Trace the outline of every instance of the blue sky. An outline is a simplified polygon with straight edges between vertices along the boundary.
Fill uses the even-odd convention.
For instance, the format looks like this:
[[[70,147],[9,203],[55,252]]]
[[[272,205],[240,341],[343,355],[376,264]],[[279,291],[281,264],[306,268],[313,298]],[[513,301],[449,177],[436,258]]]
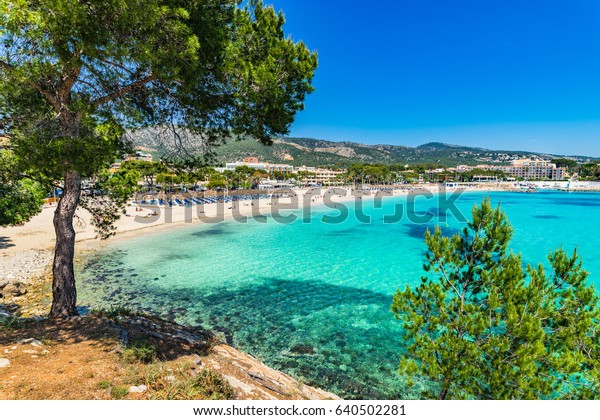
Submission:
[[[306,101],[306,110],[299,114],[290,135],[327,139],[415,146],[430,141],[435,141],[500,149],[526,150],[565,154],[582,154],[600,156],[600,2],[596,0],[488,0],[484,1],[412,0],[375,0],[371,2],[348,0],[265,0],[286,13],[286,31],[293,39],[305,41],[310,48],[318,51],[320,63],[314,82],[316,90]]]

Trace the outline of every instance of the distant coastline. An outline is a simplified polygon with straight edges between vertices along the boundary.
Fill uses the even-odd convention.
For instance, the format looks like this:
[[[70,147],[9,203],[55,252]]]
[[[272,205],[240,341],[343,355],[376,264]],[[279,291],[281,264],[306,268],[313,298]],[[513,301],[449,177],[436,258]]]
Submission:
[[[105,241],[96,240],[96,234],[93,227],[90,223],[90,214],[84,209],[78,208],[74,224],[77,236],[76,251],[97,247],[105,243],[127,237],[142,235],[146,232],[174,228],[178,226],[196,224],[208,219],[221,217],[223,221],[232,219],[234,215],[229,202],[221,205],[221,214],[219,214],[219,204],[205,204],[202,209],[204,213],[198,214],[198,206],[186,207],[179,206],[173,207],[162,206],[158,208],[151,206],[141,206],[130,202],[126,208],[126,213],[116,223],[116,235]],[[0,251],[1,255],[10,255],[27,250],[47,251],[53,249],[54,243],[54,234],[52,222],[55,206],[51,205],[45,205],[40,214],[34,217],[29,222],[22,226],[0,228],[0,236],[5,238],[3,247]],[[236,209],[241,216],[251,216],[252,212],[258,211],[262,214],[270,214],[272,209],[268,200],[261,200],[259,206],[251,206],[251,200],[243,200],[236,203]],[[394,197],[412,191],[426,190],[435,193],[439,191],[440,186],[436,184],[421,184],[408,187],[393,189]],[[483,184],[478,187],[467,187],[466,190],[497,191],[505,191],[516,190],[516,187],[504,183],[500,185]],[[309,189],[293,189],[299,198],[298,209],[304,204],[302,199]],[[323,195],[318,195],[309,204],[315,206],[323,205]],[[336,196],[334,201],[343,202],[353,200],[353,196],[347,193],[345,197]],[[154,211],[159,211],[159,217],[146,217]],[[378,189],[374,188],[368,192],[373,193]],[[329,188],[323,188],[323,192],[327,192]],[[142,207],[142,211],[135,210]],[[345,188],[349,192],[351,188]]]
[[[145,217],[157,209],[151,206],[143,206],[142,211],[135,211],[142,206],[130,202],[126,208],[126,213],[116,223],[116,234],[105,242],[97,239],[93,226],[89,223],[90,215],[85,209],[78,209],[75,222],[77,237],[76,252],[100,246],[105,243],[128,237],[143,235],[148,232],[202,223],[207,220],[219,217],[224,221],[235,218],[231,203],[203,205],[203,213],[198,213],[198,206],[186,207],[159,207],[159,217]],[[0,237],[4,237],[0,255],[9,256],[28,250],[45,251],[52,250],[54,245],[54,235],[52,221],[55,206],[46,205],[40,214],[36,216],[29,222],[22,226],[0,228]],[[568,181],[531,181],[526,183],[540,189],[600,192],[600,182],[575,182],[567,189]],[[511,182],[500,183],[462,184],[445,190],[451,192],[458,188],[463,188],[467,191],[521,191],[519,183]],[[414,184],[416,185],[399,187],[385,186],[369,188],[368,192],[374,195],[379,188],[393,191],[393,196],[405,195],[412,191],[428,191],[437,194],[443,187],[439,184]],[[253,212],[269,215],[272,209],[269,200],[261,200],[259,206],[253,206],[250,200],[243,200],[236,203],[235,212],[243,217],[251,216]],[[347,192],[345,197],[335,195],[334,202],[347,202],[354,199],[350,187],[337,187],[338,190],[345,188]],[[292,190],[298,195],[298,210],[307,202],[302,198],[309,190],[304,188]],[[322,194],[307,203],[313,206],[320,206],[324,205]],[[335,187],[321,189],[323,192],[336,190]],[[286,199],[281,199],[282,207],[285,207]]]

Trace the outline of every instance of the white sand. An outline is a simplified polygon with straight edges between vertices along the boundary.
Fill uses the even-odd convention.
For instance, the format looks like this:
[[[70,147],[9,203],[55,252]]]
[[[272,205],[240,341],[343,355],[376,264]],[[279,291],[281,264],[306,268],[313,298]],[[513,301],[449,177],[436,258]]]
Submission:
[[[313,198],[305,196],[306,190],[297,190],[298,199],[284,198],[279,199],[280,206],[272,206],[270,200],[260,200],[252,205],[250,201],[235,202],[235,209],[232,203],[207,204],[203,206],[184,207],[144,206],[143,210],[136,212],[136,205],[128,205],[126,210],[127,216],[123,216],[116,222],[117,232],[116,238],[121,238],[134,231],[139,235],[141,230],[171,228],[175,226],[205,223],[214,223],[242,216],[263,215],[269,215],[273,208],[281,208],[283,215],[283,210],[288,207],[302,208],[307,204],[316,206],[323,204],[323,196]],[[8,256],[17,254],[25,250],[48,250],[53,249],[55,238],[53,223],[53,217],[56,206],[45,206],[40,214],[34,217],[23,226],[0,228],[0,256]],[[78,243],[86,242],[85,247],[99,245],[94,228],[90,223],[91,217],[86,210],[78,208],[74,222]],[[353,196],[349,194],[345,197],[334,197],[332,201],[339,202],[352,200]],[[159,213],[158,217],[145,217],[155,211]]]
[[[285,209],[292,207],[298,209],[307,205],[318,206],[323,204],[323,196],[307,196],[307,190],[296,190],[297,199],[283,198],[279,200],[280,206],[271,205],[271,200],[261,200],[252,205],[250,201],[237,202],[234,209],[233,203],[208,204],[203,206],[183,207],[171,207],[145,206],[142,211],[136,211],[136,205],[127,205],[127,216],[122,216],[116,223],[118,234],[108,240],[112,241],[144,233],[149,230],[168,229],[192,224],[211,223],[236,217],[259,215],[269,215],[276,208],[280,208],[285,216]],[[22,277],[31,269],[36,273],[47,266],[54,246],[55,237],[52,219],[57,206],[46,206],[39,214],[23,226],[0,228],[0,270],[4,276],[11,275]],[[81,208],[77,210],[74,223],[77,234],[76,252],[100,246],[106,242],[96,239],[96,233],[90,222],[90,214]],[[333,202],[343,202],[355,199],[348,189],[346,197],[341,197],[334,192],[324,189],[323,194],[331,194]],[[513,185],[483,185],[477,190],[501,190],[510,189]],[[438,185],[425,185],[418,187],[433,192],[438,192]],[[406,190],[395,190],[394,195],[407,194]],[[154,211],[159,213],[159,217],[145,217]],[[32,254],[31,251],[45,251]],[[372,199],[372,195],[363,198]]]

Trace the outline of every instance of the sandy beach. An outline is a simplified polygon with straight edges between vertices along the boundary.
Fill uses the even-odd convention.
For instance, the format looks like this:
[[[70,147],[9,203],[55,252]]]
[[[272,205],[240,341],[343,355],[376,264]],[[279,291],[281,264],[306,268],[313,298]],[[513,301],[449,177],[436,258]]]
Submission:
[[[169,229],[196,224],[216,223],[237,218],[268,216],[277,210],[284,214],[291,209],[299,209],[308,206],[321,206],[326,202],[330,204],[348,202],[360,197],[366,200],[373,199],[377,193],[377,189],[367,190],[356,190],[337,188],[318,190],[299,189],[294,191],[297,196],[275,199],[245,200],[236,202],[204,204],[189,207],[177,206],[141,206],[132,202],[127,205],[126,212],[116,223],[116,235],[104,241],[97,239],[94,227],[90,222],[91,216],[86,210],[78,208],[74,222],[77,236],[76,252],[84,252],[114,241],[164,229]],[[0,280],[27,282],[31,276],[37,276],[49,267],[51,262],[55,238],[53,217],[56,205],[46,205],[39,214],[22,226],[0,228]],[[425,184],[409,188],[393,189],[393,196],[405,195],[411,192],[427,191],[434,193],[439,192],[440,186],[433,184]],[[467,188],[467,190],[494,191],[509,191],[514,189],[513,184],[495,184]],[[385,196],[392,195],[392,188],[385,192]]]
[[[293,208],[299,209],[308,205],[318,206],[323,204],[324,196],[304,190],[296,190],[297,198],[282,198],[273,201],[268,199],[238,201],[234,203],[217,203],[191,207],[175,206],[140,206],[130,202],[127,206],[126,213],[116,223],[116,235],[107,240],[110,241],[141,234],[148,230],[169,229],[183,225],[207,223],[215,223],[241,217],[248,217],[271,214],[274,208],[283,210]],[[38,215],[22,226],[0,228],[0,257],[13,256],[27,250],[46,251],[53,249],[55,238],[53,217],[56,205],[46,205]],[[85,209],[79,208],[75,217],[74,224],[77,236],[78,250],[95,246],[103,242],[96,238],[96,233],[90,221],[92,216]],[[344,197],[331,193],[331,201],[342,202],[353,200],[354,196],[349,193]],[[406,192],[395,191],[395,195]],[[330,193],[324,189],[323,194]],[[151,215],[158,212],[157,216]]]

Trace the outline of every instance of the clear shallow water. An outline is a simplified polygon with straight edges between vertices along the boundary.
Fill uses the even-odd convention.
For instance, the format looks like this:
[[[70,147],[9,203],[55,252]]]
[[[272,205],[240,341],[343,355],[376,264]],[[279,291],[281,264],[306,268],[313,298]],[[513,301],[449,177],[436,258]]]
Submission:
[[[425,382],[408,389],[396,375],[398,356],[402,351],[401,329],[390,311],[391,298],[395,290],[420,281],[425,247],[423,237],[426,230],[439,224],[449,235],[464,225],[450,215],[448,222],[440,221],[438,199],[419,200],[414,210],[417,215],[434,215],[434,219],[425,225],[413,224],[406,217],[396,224],[384,224],[383,216],[393,214],[396,205],[405,203],[405,198],[385,198],[382,208],[374,208],[372,201],[363,202],[364,212],[372,217],[370,225],[359,222],[353,214],[353,204],[346,202],[350,215],[343,224],[332,223],[339,210],[323,208],[313,210],[311,219],[299,217],[296,222],[284,226],[269,219],[242,224],[235,222],[185,227],[118,242],[91,254],[77,266],[80,304],[93,307],[120,305],[148,311],[180,323],[219,331],[233,345],[258,357],[272,367],[288,372],[297,378],[349,398],[415,398],[419,387],[427,387]],[[546,262],[546,254],[561,244],[570,252],[577,245],[594,284],[600,286],[600,194],[542,192],[535,194],[509,193],[466,193],[456,203],[467,219],[473,206],[488,194],[496,205],[500,201],[516,230],[511,248],[523,254],[525,263]]]

